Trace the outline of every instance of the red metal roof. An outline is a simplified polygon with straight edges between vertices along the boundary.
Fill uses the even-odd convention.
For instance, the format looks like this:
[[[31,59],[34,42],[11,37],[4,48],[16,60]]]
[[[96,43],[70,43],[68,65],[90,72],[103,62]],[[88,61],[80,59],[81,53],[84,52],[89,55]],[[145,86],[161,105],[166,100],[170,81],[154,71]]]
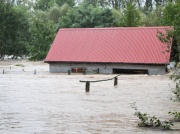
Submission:
[[[169,63],[170,53],[166,53],[166,45],[159,41],[156,36],[158,31],[165,32],[165,29],[171,27],[140,27],[122,28],[78,28],[60,29],[57,34],[53,43],[45,60],[45,62],[79,62],[114,63],[128,63],[151,64],[165,64]]]

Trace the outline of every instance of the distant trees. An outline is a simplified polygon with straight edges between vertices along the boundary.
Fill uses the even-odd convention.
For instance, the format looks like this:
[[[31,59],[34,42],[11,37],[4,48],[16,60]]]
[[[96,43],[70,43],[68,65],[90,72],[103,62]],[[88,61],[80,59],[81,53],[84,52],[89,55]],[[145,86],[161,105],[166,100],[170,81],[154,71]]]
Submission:
[[[177,43],[176,44],[173,52],[178,55],[180,50],[176,51],[179,45],[179,12],[179,0],[113,0],[37,0],[33,2],[30,0],[0,0],[0,54],[2,58],[4,54],[5,55],[11,55],[18,56],[25,55],[29,56],[31,60],[39,60],[44,59],[55,36],[59,28],[72,28],[95,27],[117,27],[154,26],[169,25],[174,26],[175,31],[174,35],[176,35],[174,38]]]
[[[0,56],[3,57],[5,56],[3,55],[9,55],[20,56],[26,54],[27,50],[26,51],[26,46],[28,42],[29,34],[28,29],[29,31],[29,25],[26,14],[25,13],[23,9],[18,7],[14,7],[11,1],[0,0]]]
[[[62,6],[65,4],[67,4],[72,7],[75,5],[75,0],[36,0],[36,2],[34,6],[34,8],[38,10],[42,10],[45,11],[49,9],[53,6],[55,5]]]

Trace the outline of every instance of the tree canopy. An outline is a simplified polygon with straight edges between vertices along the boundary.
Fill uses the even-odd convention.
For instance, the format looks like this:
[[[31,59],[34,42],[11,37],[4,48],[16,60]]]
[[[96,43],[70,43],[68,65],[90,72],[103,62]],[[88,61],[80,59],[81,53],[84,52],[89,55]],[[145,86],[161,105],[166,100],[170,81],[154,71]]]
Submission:
[[[40,60],[44,59],[48,51],[59,28],[84,28],[91,27],[89,28],[98,27],[125,27],[148,26],[174,26],[172,60],[179,61],[180,51],[180,11],[180,0],[165,0],[161,1],[157,0],[37,0],[33,1],[29,0],[0,0],[0,57],[7,55],[20,56],[25,55],[29,56],[31,60]]]

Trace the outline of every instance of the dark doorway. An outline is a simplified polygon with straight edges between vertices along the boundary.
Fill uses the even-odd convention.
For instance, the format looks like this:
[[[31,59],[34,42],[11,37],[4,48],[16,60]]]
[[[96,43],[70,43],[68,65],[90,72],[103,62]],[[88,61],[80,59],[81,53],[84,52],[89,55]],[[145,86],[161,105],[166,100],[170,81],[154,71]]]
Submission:
[[[148,70],[140,69],[119,69],[113,68],[113,74],[148,74]]]

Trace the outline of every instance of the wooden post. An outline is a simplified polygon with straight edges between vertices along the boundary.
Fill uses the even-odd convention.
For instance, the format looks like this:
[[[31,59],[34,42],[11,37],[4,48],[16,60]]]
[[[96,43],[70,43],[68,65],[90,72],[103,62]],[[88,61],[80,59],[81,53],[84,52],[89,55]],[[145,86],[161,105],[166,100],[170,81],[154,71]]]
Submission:
[[[3,74],[5,74],[5,70],[3,68]]]
[[[86,75],[86,70],[83,70],[83,75]]]
[[[68,70],[68,75],[71,75],[71,70]]]
[[[86,92],[89,92],[90,86],[90,82],[88,82],[90,81],[86,82],[86,90],[85,88]]]
[[[99,68],[97,68],[97,74],[99,74]]]
[[[36,74],[36,70],[34,70],[34,74]]]
[[[118,78],[116,76],[114,79],[114,85],[115,87],[118,83]]]

